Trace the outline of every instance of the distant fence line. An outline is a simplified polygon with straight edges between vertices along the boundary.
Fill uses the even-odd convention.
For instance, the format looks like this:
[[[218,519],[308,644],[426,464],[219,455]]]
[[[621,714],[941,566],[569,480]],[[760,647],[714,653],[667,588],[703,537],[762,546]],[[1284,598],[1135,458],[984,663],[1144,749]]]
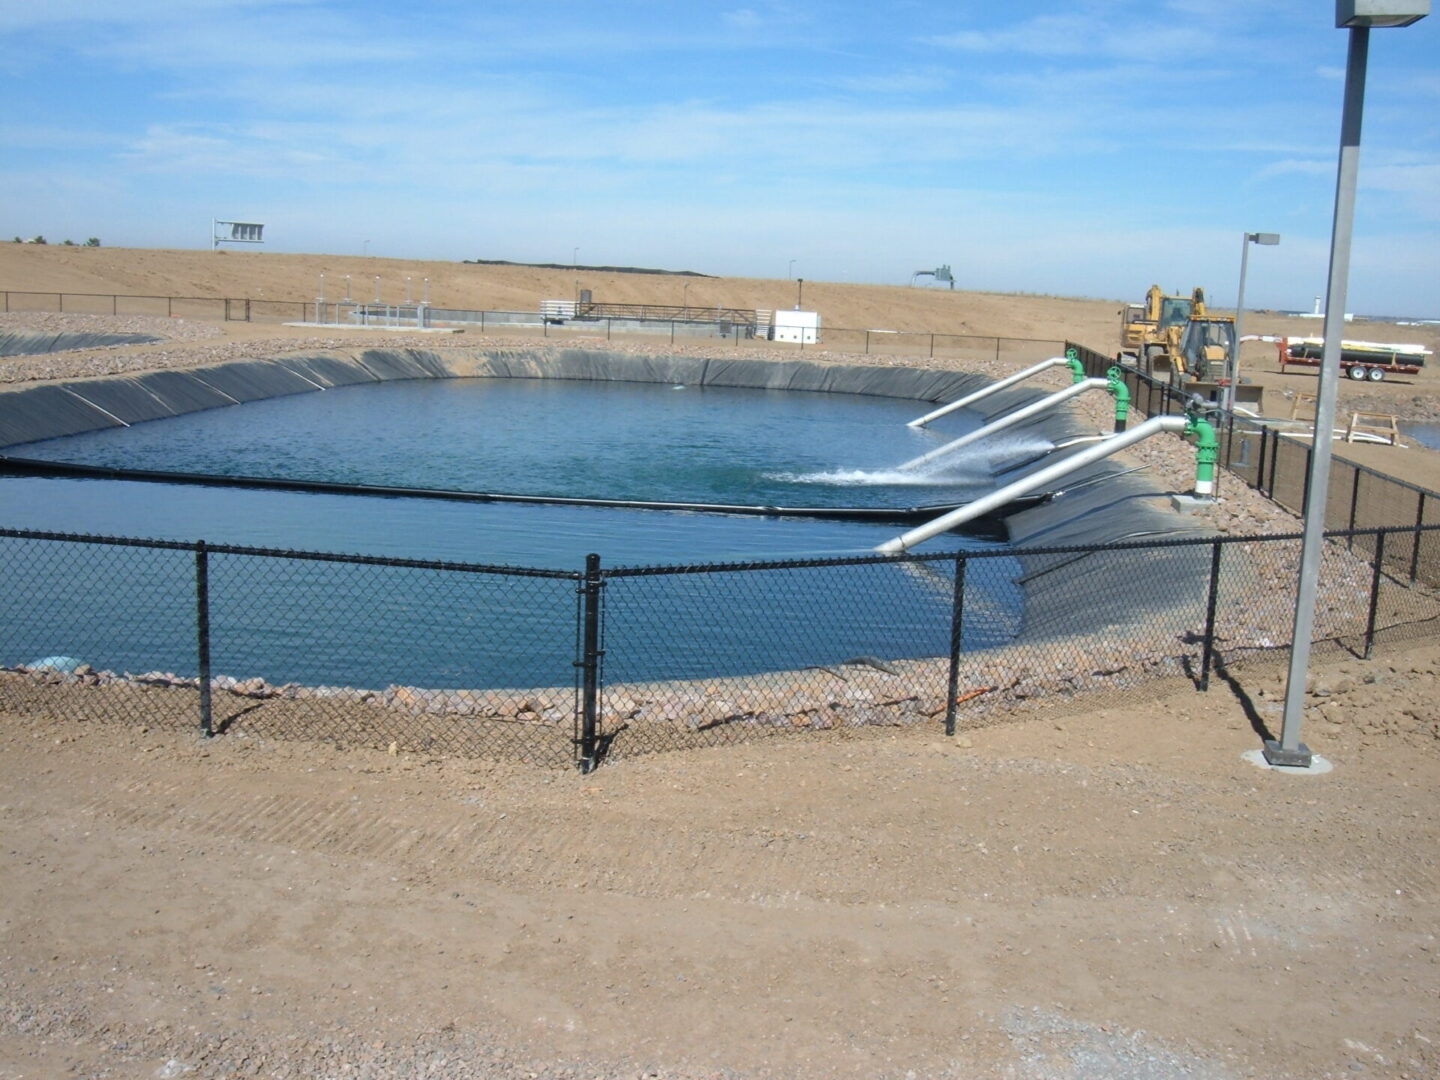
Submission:
[[[325,321],[320,312],[342,307],[385,309],[402,313],[412,325],[420,305],[415,301],[375,303],[359,300],[325,302],[246,298],[88,293],[0,289],[0,306],[6,312],[50,312],[71,314],[140,315],[233,321]],[[787,343],[751,337],[740,323],[678,319],[643,320],[621,317],[569,320],[559,324],[538,312],[491,311],[445,308],[426,305],[429,324],[463,325],[486,331],[544,338],[593,337],[603,331],[606,340],[632,335],[650,338],[667,333],[672,344],[681,340],[723,340],[738,348],[751,344],[783,349]],[[1030,362],[1058,354],[1065,343],[1058,339],[834,327],[822,327],[822,342],[808,346],[833,352]],[[806,350],[804,342],[787,344],[798,351]]]

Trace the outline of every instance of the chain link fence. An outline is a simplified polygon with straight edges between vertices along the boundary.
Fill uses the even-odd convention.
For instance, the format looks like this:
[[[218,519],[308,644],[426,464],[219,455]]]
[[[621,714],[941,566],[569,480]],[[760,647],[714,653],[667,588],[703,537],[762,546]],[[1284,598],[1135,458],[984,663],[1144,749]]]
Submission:
[[[1204,690],[1216,668],[1288,657],[1300,536],[1202,538],[1114,545],[691,566],[604,567],[596,555],[574,572],[4,530],[0,530],[0,708],[4,711],[474,756],[499,756],[588,770],[605,758],[771,737],[845,739],[918,724],[952,733],[1028,707],[1084,696],[1097,705],[1144,694],[1167,679],[1187,679]],[[1376,642],[1433,636],[1440,618],[1440,592],[1419,572],[1440,550],[1440,524],[1332,532],[1322,571],[1315,649],[1366,656]]]
[[[1409,576],[1432,586],[1440,585],[1440,550],[1435,547],[1434,535],[1418,527],[1440,523],[1440,494],[1340,457],[1333,457],[1325,510],[1326,529],[1349,530],[1411,525],[1417,528],[1409,534]],[[1306,483],[1313,449],[1308,430],[1278,427],[1261,419],[1236,414],[1217,406],[1206,410],[1219,439],[1220,463],[1235,477],[1292,512],[1302,515],[1306,512]],[[1135,408],[1150,416],[1183,414],[1189,395],[1168,382],[1126,364],[1119,367]],[[1078,355],[1090,377],[1103,377],[1116,360],[1072,342],[1065,344]]]
[[[416,326],[422,319],[422,305],[415,299],[381,302],[378,290],[373,303],[364,299],[288,300],[257,298],[194,297],[0,290],[0,311],[74,314],[166,316],[218,321],[315,322],[324,324]],[[602,318],[557,320],[537,312],[471,310],[423,306],[426,326],[462,326],[486,333],[545,339],[653,340],[667,335],[670,343],[710,339],[728,343],[734,347],[792,348],[803,354],[806,344],[771,341],[748,333],[738,323],[677,319]],[[933,332],[824,327],[822,342],[808,347],[832,352],[932,359],[983,360],[1024,365],[1055,355],[1065,344],[1057,339],[1035,339]]]

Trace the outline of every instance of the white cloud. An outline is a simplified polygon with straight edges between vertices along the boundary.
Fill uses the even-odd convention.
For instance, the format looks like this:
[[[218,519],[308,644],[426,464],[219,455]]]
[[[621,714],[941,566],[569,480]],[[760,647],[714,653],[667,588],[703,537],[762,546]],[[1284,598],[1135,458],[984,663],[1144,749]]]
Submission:
[[[1224,54],[1215,49],[1215,33],[1197,26],[1169,25],[1153,20],[1139,26],[1133,19],[1107,18],[1093,14],[1068,13],[1060,15],[1040,15],[1008,27],[982,31],[969,30],[933,36],[926,39],[929,44],[958,51],[1063,58],[1075,57],[1136,59],[1160,64],[1164,58],[1203,57],[1207,59]]]
[[[890,95],[936,94],[947,89],[951,82],[951,74],[942,68],[928,67],[921,69],[905,70],[859,76],[847,76],[837,79],[834,84],[838,88],[856,93]]]
[[[46,0],[42,2],[10,3],[0,7],[0,32],[29,30],[64,25],[72,28],[85,25],[116,27],[149,25],[153,24],[176,25],[258,9],[297,8],[314,5],[322,0],[126,0],[122,3],[108,3],[95,0]]]

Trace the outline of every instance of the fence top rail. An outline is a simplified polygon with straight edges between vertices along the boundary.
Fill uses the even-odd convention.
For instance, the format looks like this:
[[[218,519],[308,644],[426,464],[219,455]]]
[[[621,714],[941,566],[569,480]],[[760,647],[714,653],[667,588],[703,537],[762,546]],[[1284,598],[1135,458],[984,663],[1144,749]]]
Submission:
[[[742,561],[699,564],[662,564],[607,567],[603,572],[606,577],[629,577],[818,568],[889,563],[951,562],[984,559],[1061,555],[1261,543],[1292,542],[1304,538],[1301,532],[1256,535],[1210,534],[1176,537],[1133,538],[1101,544],[1054,546],[1005,546],[987,549],[924,553],[878,554],[757,561]],[[1440,523],[1419,525],[1399,525],[1329,530],[1324,534],[1327,539],[1340,540],[1397,533],[1408,534],[1440,531]]]
[[[67,291],[19,289],[7,288],[0,291],[7,296],[41,296],[126,299],[203,301],[212,303],[229,302],[245,302],[247,298],[216,296],[191,296],[156,294],[129,294],[95,293]],[[303,301],[262,300],[257,302],[292,304],[299,304]]]
[[[1263,535],[1221,534],[1155,538],[1133,538],[1105,544],[1053,546],[1006,546],[976,551],[964,550],[933,553],[872,554],[756,561],[606,567],[601,573],[608,578],[802,569],[895,563],[965,562],[975,559],[1043,556],[1297,541],[1304,537],[1300,532]],[[6,528],[0,528],[0,539],[16,539],[272,558],[577,581],[586,579],[583,571],[299,550],[212,543],[205,541],[181,541]],[[1344,540],[1370,536],[1440,532],[1440,523],[1326,530],[1325,539]]]
[[[583,579],[583,573],[569,570],[490,564],[284,549],[213,543],[205,541],[180,541],[0,528],[0,538],[33,540],[166,550],[203,551],[210,554],[233,555],[429,570],[578,581]]]

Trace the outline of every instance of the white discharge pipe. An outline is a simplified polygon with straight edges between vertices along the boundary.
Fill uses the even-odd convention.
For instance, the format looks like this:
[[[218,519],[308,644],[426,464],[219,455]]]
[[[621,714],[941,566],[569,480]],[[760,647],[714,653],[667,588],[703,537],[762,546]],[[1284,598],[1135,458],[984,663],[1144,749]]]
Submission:
[[[1183,431],[1188,423],[1185,417],[1163,416],[1151,418],[1138,426],[1112,436],[1105,441],[1027,476],[986,496],[906,532],[876,547],[876,551],[883,554],[898,554],[936,536],[984,515],[1025,494],[1049,484],[1082,468],[1122,450],[1160,431]]]
[[[1075,383],[1038,401],[1009,413],[979,429],[897,466],[901,470],[913,469],[952,452],[962,447],[1008,427],[1055,406],[1069,398],[1091,389],[1108,389],[1109,383],[1107,379],[1093,378]]]
[[[914,428],[923,427],[931,421],[954,411],[965,407],[994,393],[1007,388],[1031,376],[1051,367],[1069,364],[1068,358],[1054,357],[1045,360],[962,398],[941,407],[923,416],[909,422],[907,426]]]

